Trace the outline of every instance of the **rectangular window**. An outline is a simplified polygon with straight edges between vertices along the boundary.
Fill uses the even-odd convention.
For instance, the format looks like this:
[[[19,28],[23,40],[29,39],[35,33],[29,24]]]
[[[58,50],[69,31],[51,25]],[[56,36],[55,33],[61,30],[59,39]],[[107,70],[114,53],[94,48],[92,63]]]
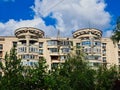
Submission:
[[[0,50],[3,49],[3,44],[0,44]]]
[[[101,46],[101,42],[96,41],[95,43],[94,41],[94,45],[97,46]]]
[[[120,44],[118,44],[118,49],[120,49]]]
[[[43,49],[39,49],[39,54],[42,55],[43,55]]]
[[[89,41],[86,41],[82,42],[82,45],[91,45],[91,42]]]
[[[39,48],[43,48],[43,42],[39,42]]]
[[[61,41],[61,45],[66,46],[68,46],[70,44],[69,41]]]
[[[103,62],[106,62],[106,57],[103,57]]]
[[[13,47],[17,47],[17,42],[13,42]]]
[[[68,53],[69,52],[69,48],[62,48],[61,51],[62,49],[62,53]]]
[[[102,43],[102,48],[106,48],[106,43]]]
[[[66,60],[68,58],[66,56],[62,56],[61,55],[60,60]]]
[[[120,51],[118,51],[118,55],[120,58]]]
[[[26,47],[20,47],[19,49],[18,47],[18,52],[26,52]]]
[[[104,56],[106,56],[106,50],[102,50],[103,57]]]
[[[49,48],[50,52],[53,53],[58,52],[58,49],[56,48]]]
[[[56,40],[51,40],[47,42],[48,44],[48,46],[57,45],[58,41]]]
[[[118,62],[120,63],[120,58],[118,58]]]
[[[80,43],[76,43],[76,47],[79,48],[80,48],[81,44]]]

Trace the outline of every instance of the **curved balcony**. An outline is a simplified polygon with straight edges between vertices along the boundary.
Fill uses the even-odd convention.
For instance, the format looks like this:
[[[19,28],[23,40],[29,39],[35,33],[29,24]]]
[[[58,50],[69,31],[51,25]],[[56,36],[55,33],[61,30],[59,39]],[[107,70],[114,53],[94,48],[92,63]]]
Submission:
[[[88,29],[81,29],[74,32],[73,35],[74,38],[78,38],[79,39],[84,37],[88,37],[92,36],[93,37],[97,37],[101,38],[102,36],[102,31],[101,31],[97,29],[92,28],[90,29],[86,28]]]
[[[36,60],[34,61],[39,60],[39,56],[37,55],[32,54],[28,53],[30,54],[22,54],[18,56],[23,60],[29,60],[27,61],[32,60]]]
[[[22,53],[26,53],[27,51],[27,46],[25,45],[18,45],[17,50],[18,50],[18,54]]]
[[[19,37],[28,35],[32,36],[36,36],[38,38],[43,38],[44,36],[44,32],[41,30],[36,28],[30,27],[21,27],[23,28],[19,28],[15,30],[15,36],[19,38]]]
[[[29,53],[38,54],[39,54],[39,49],[37,45],[30,45],[29,48]]]
[[[21,60],[21,64],[24,66],[33,66],[39,62],[35,60]]]

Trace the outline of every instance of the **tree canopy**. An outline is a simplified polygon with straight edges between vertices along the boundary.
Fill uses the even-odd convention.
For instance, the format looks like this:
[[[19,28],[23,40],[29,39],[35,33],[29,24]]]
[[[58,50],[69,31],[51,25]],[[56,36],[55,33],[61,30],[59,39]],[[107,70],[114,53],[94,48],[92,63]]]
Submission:
[[[116,67],[107,68],[102,66],[102,65],[96,70],[97,69],[93,69],[89,66],[88,62],[85,61],[82,55],[78,55],[70,57],[70,55],[65,61],[65,63],[61,63],[56,67],[52,69],[49,72],[48,70],[45,59],[43,59],[39,60],[39,62],[33,66],[25,66],[21,65],[21,59],[18,59],[14,48],[10,52],[10,54],[6,54],[4,61],[5,62],[0,62],[0,66],[2,74],[0,76],[0,90],[118,90],[114,88],[119,88],[120,84],[119,83],[119,74],[116,68]]]
[[[112,39],[114,44],[119,42],[120,40],[120,16],[117,18],[116,25],[113,31],[113,35],[111,36],[111,40]]]

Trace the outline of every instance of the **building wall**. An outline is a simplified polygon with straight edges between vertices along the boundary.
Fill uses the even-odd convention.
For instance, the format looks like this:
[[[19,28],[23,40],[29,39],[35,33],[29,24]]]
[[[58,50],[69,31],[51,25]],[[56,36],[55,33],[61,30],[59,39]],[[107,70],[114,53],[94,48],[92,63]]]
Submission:
[[[22,27],[24,28],[20,28],[15,31],[15,36],[1,36],[0,39],[0,47],[4,46],[2,47],[4,48],[0,48],[0,56],[1,60],[4,59],[5,53],[10,51],[14,44],[17,44],[16,50],[17,48],[17,54],[19,58],[21,58],[24,65],[33,65],[33,63],[37,62],[42,58],[44,57],[46,59],[47,63],[48,66],[49,64],[49,69],[50,69],[54,66],[55,66],[59,63],[64,63],[66,58],[68,54],[76,54],[76,52],[79,53],[82,49],[87,56],[90,56],[90,58],[93,58],[88,60],[91,64],[93,66],[97,64],[107,64],[107,66],[114,65],[119,65],[120,57],[120,48],[120,44],[118,48],[118,45],[115,46],[110,38],[104,38],[102,37],[102,33],[100,30],[96,29],[80,29],[73,33],[73,38],[45,38],[44,36],[44,32],[41,30],[35,28],[29,27]],[[24,59],[22,58],[26,56],[22,56],[24,55],[28,55],[29,58],[24,58]],[[87,45],[85,44],[84,46],[84,41],[90,41],[86,43],[88,44]],[[21,47],[25,47],[24,49]],[[35,54],[35,58],[33,58],[34,56]],[[33,52],[29,51],[32,50]],[[101,42],[99,43],[96,42]],[[99,55],[99,59],[98,57]],[[97,45],[98,44],[100,45]],[[24,51],[25,50],[27,51]]]

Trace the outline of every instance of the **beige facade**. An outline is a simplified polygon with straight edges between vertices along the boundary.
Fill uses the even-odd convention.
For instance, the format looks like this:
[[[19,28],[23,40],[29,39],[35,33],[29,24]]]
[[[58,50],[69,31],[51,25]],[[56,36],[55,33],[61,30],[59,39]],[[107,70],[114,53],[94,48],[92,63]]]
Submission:
[[[98,30],[99,29],[90,28],[82,29],[78,30],[73,33],[73,38],[47,38],[45,37],[45,33],[41,30],[36,28],[28,27],[23,27],[21,28],[17,28],[19,29],[15,30],[15,36],[1,36],[0,39],[0,56],[1,60],[4,59],[5,53],[10,51],[10,50],[14,45],[16,48],[18,57],[22,59],[22,62],[20,62],[24,65],[28,65],[31,66],[38,62],[40,59],[44,57],[46,59],[48,66],[49,64],[49,69],[53,67],[57,66],[58,63],[64,63],[66,59],[68,54],[77,54],[81,53],[81,49],[85,54],[86,60],[88,60],[89,61],[91,66],[97,66],[100,64],[104,64],[104,63],[108,65],[119,65],[120,59],[120,44],[119,44],[115,46],[110,38],[102,38],[102,31]]]

